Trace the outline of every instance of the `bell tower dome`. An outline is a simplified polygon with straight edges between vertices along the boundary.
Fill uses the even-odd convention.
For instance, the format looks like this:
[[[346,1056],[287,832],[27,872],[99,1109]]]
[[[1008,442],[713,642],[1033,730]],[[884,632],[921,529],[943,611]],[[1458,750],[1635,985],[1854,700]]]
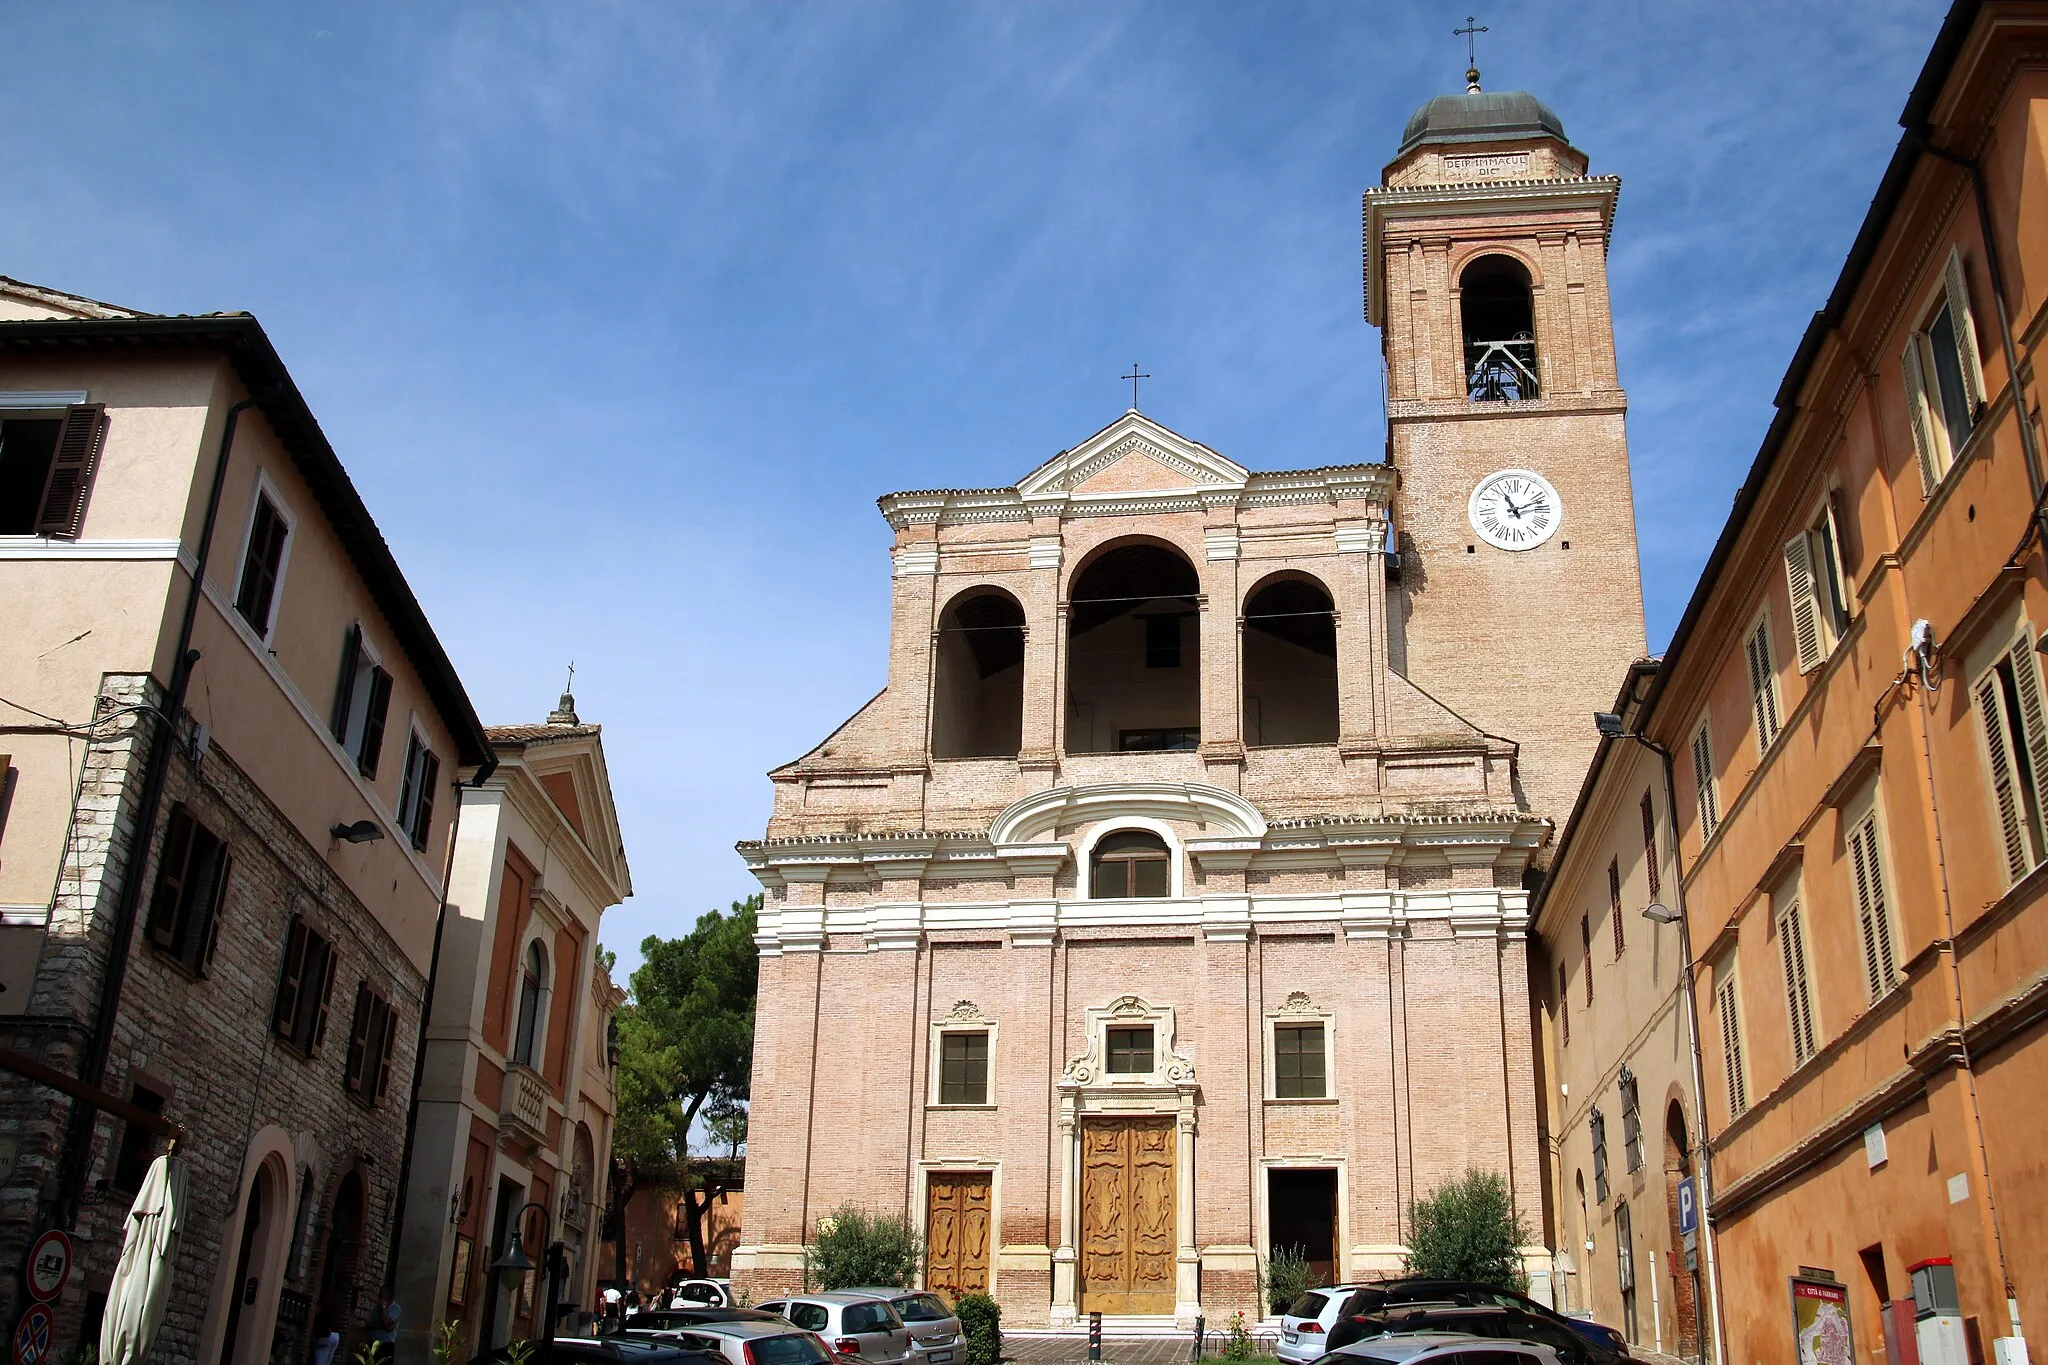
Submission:
[[[1394,512],[1402,582],[1390,598],[1390,658],[1414,683],[1482,730],[1518,743],[1521,796],[1529,809],[1563,823],[1596,745],[1591,714],[1608,708],[1628,664],[1644,654],[1645,636],[1625,424],[1626,400],[1617,373],[1605,266],[1619,180],[1592,174],[1553,110],[1528,92],[1483,92],[1474,70],[1465,93],[1437,96],[1415,112],[1379,185],[1364,194],[1365,312],[1382,333],[1391,461],[1402,477]]]

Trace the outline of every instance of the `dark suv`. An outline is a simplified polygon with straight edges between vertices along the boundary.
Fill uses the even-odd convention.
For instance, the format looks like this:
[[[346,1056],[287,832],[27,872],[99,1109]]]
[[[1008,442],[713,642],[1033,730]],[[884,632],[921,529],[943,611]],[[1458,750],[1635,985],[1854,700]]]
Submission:
[[[1479,1283],[1444,1280],[1408,1279],[1388,1281],[1354,1290],[1328,1331],[1328,1349],[1394,1330],[1387,1324],[1393,1315],[1405,1317],[1421,1309],[1501,1308],[1553,1326],[1595,1349],[1584,1358],[1592,1363],[1628,1359],[1627,1344],[1620,1334],[1601,1324],[1567,1317],[1514,1292]]]

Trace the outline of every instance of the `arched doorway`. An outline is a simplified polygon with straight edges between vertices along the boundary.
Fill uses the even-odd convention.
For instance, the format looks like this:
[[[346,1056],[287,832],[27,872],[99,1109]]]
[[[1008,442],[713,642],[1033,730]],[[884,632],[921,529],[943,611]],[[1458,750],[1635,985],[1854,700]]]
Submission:
[[[1105,549],[1085,564],[1071,585],[1069,600],[1066,751],[1070,753],[1194,750],[1200,742],[1200,654],[1199,581],[1192,563],[1177,550],[1156,542],[1127,542]]]
[[[364,1185],[358,1171],[351,1169],[340,1182],[330,1210],[320,1272],[320,1288],[315,1308],[316,1318],[324,1314],[328,1323],[344,1333],[359,1319],[356,1273],[361,1244],[365,1209]]]
[[[1533,295],[1529,270],[1515,257],[1487,253],[1470,262],[1460,274],[1459,287],[1468,399],[1473,402],[1535,399],[1540,394],[1533,312]]]
[[[1701,1353],[1700,1328],[1697,1306],[1698,1272],[1687,1269],[1679,1223],[1679,1189],[1681,1182],[1694,1174],[1694,1166],[1684,1113],[1678,1101],[1674,1099],[1668,1104],[1663,1146],[1663,1164],[1665,1173],[1670,1246],[1678,1250],[1678,1264],[1673,1268],[1671,1300],[1675,1327],[1675,1340],[1682,1345],[1689,1343],[1695,1356]]]
[[[281,1162],[274,1156],[263,1161],[251,1180],[234,1246],[235,1271],[227,1286],[229,1297],[217,1365],[260,1365],[269,1357],[268,1333],[281,1283],[279,1260],[289,1216],[289,1181]]]
[[[936,649],[931,746],[933,757],[938,759],[1015,756],[1021,745],[1025,627],[1024,611],[1014,597],[996,587],[971,588],[952,601],[941,614]]]
[[[1292,573],[1260,585],[1246,600],[1243,617],[1242,676],[1245,742],[1252,746],[1335,743],[1339,729],[1336,625],[1332,599],[1324,586],[1306,575]]]

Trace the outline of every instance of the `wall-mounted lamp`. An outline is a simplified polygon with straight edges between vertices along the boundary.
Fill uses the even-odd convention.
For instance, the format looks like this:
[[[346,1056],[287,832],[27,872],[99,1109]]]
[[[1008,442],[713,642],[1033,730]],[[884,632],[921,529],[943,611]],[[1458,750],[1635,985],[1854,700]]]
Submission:
[[[1654,902],[1644,908],[1643,913],[1644,917],[1660,924],[1676,923],[1679,918],[1678,912],[1658,902]]]
[[[1625,729],[1623,719],[1618,713],[1594,713],[1594,723],[1597,731],[1602,737],[1619,738],[1625,736]]]
[[[336,823],[329,832],[335,840],[355,844],[367,843],[382,839],[384,835],[382,828],[373,820],[364,819],[351,823]]]

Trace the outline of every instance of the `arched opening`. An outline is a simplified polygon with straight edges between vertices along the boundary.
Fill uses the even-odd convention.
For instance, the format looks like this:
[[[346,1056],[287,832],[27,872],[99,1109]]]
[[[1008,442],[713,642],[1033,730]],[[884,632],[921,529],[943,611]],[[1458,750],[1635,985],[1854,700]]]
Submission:
[[[1102,552],[1073,580],[1069,611],[1067,752],[1086,753],[1196,749],[1200,739],[1199,583],[1193,565],[1176,551],[1154,543],[1127,543]]]
[[[1460,275],[1459,289],[1468,394],[1470,401],[1498,401],[1532,399],[1539,395],[1532,287],[1528,270],[1515,258],[1504,255],[1484,255],[1471,262]]]
[[[931,745],[934,759],[1015,756],[1021,744],[1025,619],[1021,605],[1007,593],[993,588],[970,590],[948,605],[940,618],[936,654]]]
[[[284,1174],[274,1158],[260,1164],[248,1191],[236,1250],[235,1273],[228,1285],[229,1299],[218,1360],[221,1365],[258,1365],[268,1357],[268,1342],[261,1339],[268,1328],[263,1324],[265,1295],[274,1298],[280,1283],[273,1262],[279,1220],[288,1217]]]
[[[1095,845],[1090,858],[1090,899],[1165,898],[1171,895],[1171,850],[1159,835],[1147,830],[1123,830],[1106,835]]]
[[[315,1310],[315,1338],[325,1335],[323,1323],[346,1334],[358,1319],[358,1288],[356,1275],[364,1220],[365,1195],[361,1175],[352,1168],[339,1184],[330,1212],[320,1275],[320,1288]]]
[[[1693,1175],[1692,1155],[1684,1113],[1678,1101],[1674,1098],[1667,1107],[1663,1149],[1670,1240],[1669,1245],[1680,1249],[1681,1259],[1689,1264],[1675,1272],[1671,1297],[1677,1342],[1691,1343],[1695,1356],[1701,1351],[1697,1299],[1699,1254],[1696,1246],[1691,1252],[1685,1251],[1680,1225],[1680,1183]]]
[[[1332,744],[1338,737],[1339,716],[1335,614],[1331,597],[1319,583],[1305,576],[1289,576],[1258,587],[1245,604],[1242,661],[1245,741],[1249,745]]]
[[[520,991],[513,1061],[531,1067],[537,1067],[544,1026],[543,1002],[547,981],[547,956],[538,941],[529,944],[524,961]]]

